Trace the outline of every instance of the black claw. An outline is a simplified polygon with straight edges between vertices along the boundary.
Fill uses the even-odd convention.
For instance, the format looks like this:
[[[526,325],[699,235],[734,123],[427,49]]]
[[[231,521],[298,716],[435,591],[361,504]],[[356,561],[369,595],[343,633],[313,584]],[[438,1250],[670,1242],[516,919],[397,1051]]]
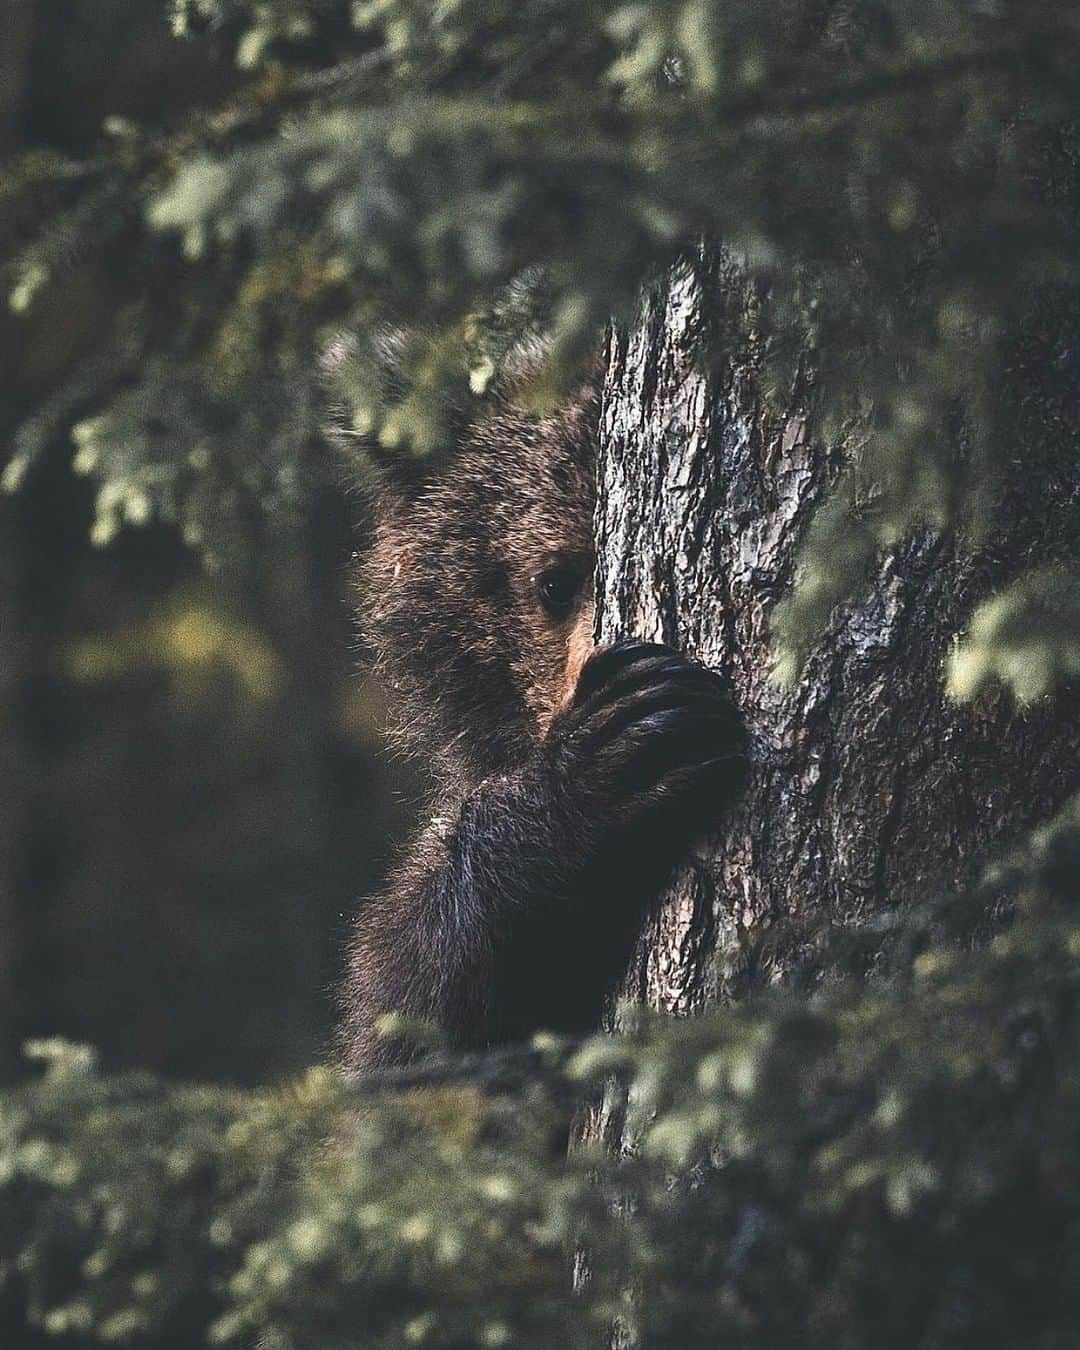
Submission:
[[[571,707],[556,720],[549,733],[550,749],[570,782],[581,783],[588,801],[607,804],[601,810],[619,833],[646,825],[648,838],[656,826],[664,836],[653,841],[661,851],[686,843],[736,794],[745,775],[745,737],[727,679],[660,644],[629,641],[596,651],[583,666]]]
[[[610,681],[621,670],[648,660],[675,658],[676,663],[682,662],[671,649],[659,644],[629,640],[598,649],[584,665],[575,692],[575,703],[579,705]]]
[[[653,714],[671,711],[691,715],[711,716],[723,721],[733,721],[730,705],[712,688],[666,682],[659,685],[651,685],[636,692],[634,697],[625,696],[618,702],[599,705],[599,709],[590,716],[584,718],[574,736],[583,748],[595,749],[630,731],[649,730],[649,719]]]
[[[721,676],[659,644],[630,642],[603,649],[594,654],[583,668],[574,696],[573,710],[581,719],[593,716],[599,707],[666,683],[684,688],[696,685],[714,691],[717,696],[728,696],[727,683]]]
[[[657,782],[674,772],[697,769],[721,755],[737,755],[738,747],[733,744],[729,721],[712,714],[673,709],[655,713],[631,729],[615,743],[604,748],[597,760],[602,772],[613,785],[613,797],[624,797]]]

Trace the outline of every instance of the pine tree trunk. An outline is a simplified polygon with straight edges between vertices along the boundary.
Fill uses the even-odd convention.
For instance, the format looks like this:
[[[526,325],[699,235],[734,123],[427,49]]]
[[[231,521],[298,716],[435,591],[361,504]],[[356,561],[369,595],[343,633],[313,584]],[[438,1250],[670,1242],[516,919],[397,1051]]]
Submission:
[[[805,369],[781,409],[764,403],[760,341],[753,330],[754,288],[723,253],[686,267],[647,300],[636,332],[611,339],[601,434],[597,535],[600,560],[597,629],[601,641],[632,635],[668,643],[729,674],[751,733],[753,765],[742,807],[676,880],[660,910],[647,926],[626,992],[662,1010],[684,1013],[782,978],[808,954],[823,923],[853,923],[907,899],[958,885],[989,845],[1050,814],[1076,788],[1080,726],[1076,697],[1021,715],[1002,694],[959,707],[945,697],[942,659],[976,603],[1022,565],[1021,538],[972,559],[946,540],[924,534],[884,558],[865,597],[840,609],[793,692],[770,680],[769,613],[790,584],[800,531],[836,472],[839,458],[807,434],[814,381]],[[706,373],[701,358],[708,345],[722,354]]]

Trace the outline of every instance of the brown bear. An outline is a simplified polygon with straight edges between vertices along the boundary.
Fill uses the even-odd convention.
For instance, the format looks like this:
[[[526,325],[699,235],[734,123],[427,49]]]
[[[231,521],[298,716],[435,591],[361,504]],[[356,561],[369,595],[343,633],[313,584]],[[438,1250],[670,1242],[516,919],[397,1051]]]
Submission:
[[[446,468],[427,473],[406,456],[369,451],[377,465],[373,541],[361,569],[361,611],[389,692],[398,731],[429,763],[435,786],[432,817],[385,888],[360,906],[353,922],[343,994],[343,1049],[346,1066],[357,1073],[409,1055],[401,1041],[379,1035],[380,1015],[394,1011],[438,1025],[454,1045],[475,1048],[524,1039],[542,1027],[567,1034],[595,1027],[631,953],[646,908],[697,837],[717,822],[738,791],[744,766],[741,724],[722,679],[664,646],[635,642],[593,650],[593,518],[598,399],[591,387],[554,416],[532,417],[507,404],[474,427]]]

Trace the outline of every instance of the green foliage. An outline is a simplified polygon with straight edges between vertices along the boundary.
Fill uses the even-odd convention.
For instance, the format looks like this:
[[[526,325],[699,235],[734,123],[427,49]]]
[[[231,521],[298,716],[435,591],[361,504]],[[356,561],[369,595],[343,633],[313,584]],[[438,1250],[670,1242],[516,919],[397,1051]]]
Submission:
[[[1073,1237],[1080,1219],[1075,1127],[1080,1103],[1080,932],[1075,887],[1080,849],[1080,801],[986,876],[978,898],[1008,904],[1015,917],[986,946],[966,941],[972,900],[948,899],[891,920],[874,981],[831,980],[811,993],[781,992],[693,1020],[645,1019],[622,1035],[417,1065],[349,1086],[322,1069],[291,1087],[250,1092],[208,1087],[165,1088],[145,1076],[99,1077],[86,1050],[52,1042],[30,1048],[47,1066],[44,1077],[0,1097],[0,1267],[37,1326],[82,1331],[101,1341],[170,1337],[178,1343],[235,1342],[257,1331],[273,1346],[603,1346],[614,1322],[649,1346],[952,1346],[1070,1345],[1079,1311]],[[572,1101],[616,1085],[623,1090],[631,1149],[622,1159],[588,1147],[564,1157],[557,1141]],[[573,1292],[568,1268],[583,1253],[589,1277]]]
[[[1080,575],[1074,568],[1059,566],[1030,572],[999,595],[980,606],[963,641],[952,652],[948,673],[951,692],[959,699],[969,699],[994,678],[1010,686],[1020,704],[1029,704],[1048,695],[1058,684],[1080,677]]]
[[[231,94],[193,101],[182,128],[151,133],[114,117],[93,161],[32,154],[8,168],[0,208],[15,229],[4,272],[9,303],[27,329],[56,321],[53,298],[73,269],[99,276],[124,261],[125,295],[18,434],[4,482],[15,486],[50,437],[75,429],[78,466],[101,479],[97,540],[152,516],[173,520],[211,556],[227,552],[254,506],[289,516],[323,472],[310,448],[321,416],[315,353],[344,325],[366,335],[386,322],[424,329],[393,389],[354,370],[353,429],[426,454],[447,440],[450,411],[478,407],[509,347],[489,321],[516,278],[541,276],[550,363],[534,394],[548,403],[593,349],[609,317],[630,317],[640,284],[703,235],[724,240],[767,285],[759,322],[778,390],[810,359],[822,435],[849,433],[849,468],[805,540],[797,585],[774,625],[781,671],[790,674],[879,552],[919,525],[983,535],[995,524],[997,471],[1048,438],[1015,374],[1021,335],[1076,323],[1076,10],[1044,0],[793,1],[765,7],[750,0],[531,0],[450,0],[434,5],[401,0],[173,0],[174,33],[214,33],[242,74]],[[1071,355],[1057,353],[1058,385],[1076,384]]]

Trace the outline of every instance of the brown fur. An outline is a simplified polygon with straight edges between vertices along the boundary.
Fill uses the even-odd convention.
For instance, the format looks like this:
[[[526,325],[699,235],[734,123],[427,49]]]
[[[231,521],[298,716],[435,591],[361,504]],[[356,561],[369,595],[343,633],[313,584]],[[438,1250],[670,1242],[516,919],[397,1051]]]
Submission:
[[[362,607],[389,691],[398,733],[429,760],[436,786],[435,814],[386,888],[358,909],[344,991],[343,1048],[347,1064],[357,1071],[407,1052],[378,1036],[379,1015],[393,1010],[438,1023],[459,1044],[480,1045],[525,1036],[541,1026],[577,1031],[593,1024],[633,942],[643,908],[691,841],[733,795],[739,776],[741,734],[725,692],[713,676],[663,648],[634,644],[593,655],[592,529],[597,399],[589,390],[558,414],[538,421],[508,407],[475,429],[449,468],[428,478],[387,464],[375,500],[375,538],[361,574]],[[554,566],[580,575],[581,589],[565,612],[551,613],[538,588]]]
[[[361,610],[379,654],[380,670],[393,696],[396,729],[404,744],[435,756],[434,768],[443,785],[464,787],[521,759],[569,693],[585,653],[591,646],[592,611],[595,397],[589,392],[563,412],[537,420],[508,408],[476,428],[449,471],[429,481],[385,480],[375,502],[375,541],[360,573]],[[536,579],[549,566],[563,561],[579,565],[586,586],[580,603],[566,622],[553,622],[537,598]]]

